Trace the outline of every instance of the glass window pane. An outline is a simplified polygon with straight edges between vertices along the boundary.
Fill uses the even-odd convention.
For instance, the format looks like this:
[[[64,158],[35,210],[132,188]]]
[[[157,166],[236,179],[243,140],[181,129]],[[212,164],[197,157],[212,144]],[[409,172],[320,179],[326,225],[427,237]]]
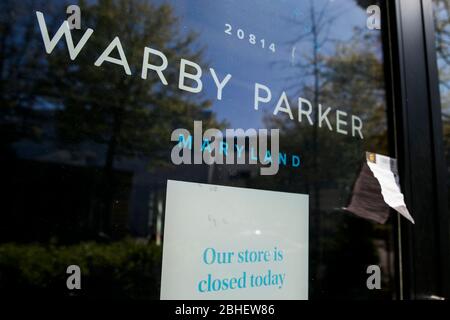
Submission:
[[[369,27],[366,1],[343,0],[173,1],[150,0],[80,1],[81,17],[79,30],[73,16],[61,1],[5,1],[0,4],[1,126],[2,189],[6,190],[0,233],[0,269],[7,276],[0,278],[0,288],[21,294],[32,292],[50,296],[74,294],[59,285],[69,264],[81,265],[86,283],[82,295],[89,297],[140,298],[159,299],[167,179],[309,195],[309,295],[311,299],[335,298],[340,299],[391,298],[395,296],[393,216],[384,225],[359,217],[346,210],[363,167],[366,151],[390,156],[383,51],[381,30]],[[182,127],[193,132],[194,121],[202,121],[203,129],[280,129],[280,167],[276,175],[261,175],[259,164],[174,164],[170,154],[176,142],[171,141],[171,132]],[[67,16],[74,44],[70,57],[64,38],[53,44],[51,40]],[[382,272],[382,290],[367,290],[368,265],[380,265]],[[37,11],[42,12],[50,38],[44,43],[38,20]],[[260,85],[255,98],[255,83]]]

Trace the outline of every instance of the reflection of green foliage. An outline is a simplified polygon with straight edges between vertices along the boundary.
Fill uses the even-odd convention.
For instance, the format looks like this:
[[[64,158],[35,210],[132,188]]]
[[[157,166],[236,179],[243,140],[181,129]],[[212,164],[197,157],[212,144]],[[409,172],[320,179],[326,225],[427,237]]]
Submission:
[[[272,185],[274,189],[281,187],[288,191],[310,194],[310,264],[313,281],[311,297],[355,298],[387,297],[392,289],[392,279],[387,277],[380,292],[368,292],[365,283],[366,279],[365,268],[371,264],[381,264],[379,245],[374,239],[379,239],[388,246],[391,232],[389,224],[382,226],[375,232],[374,224],[351,215],[341,208],[348,206],[353,186],[365,157],[365,150],[388,155],[387,122],[385,88],[379,34],[360,29],[355,29],[351,41],[336,43],[332,54],[311,55],[310,65],[302,70],[313,69],[311,81],[298,86],[297,92],[313,104],[313,118],[316,126],[310,126],[304,118],[302,123],[290,119],[283,114],[276,117],[269,116],[265,120],[268,127],[280,129],[280,150],[292,154],[299,154],[301,158],[301,168],[281,167],[279,173],[268,181],[262,176],[256,179],[263,186]],[[317,103],[334,110],[338,109],[360,117],[364,124],[364,140],[351,136],[351,119],[347,119],[349,135],[345,136],[317,125]],[[335,114],[332,112],[329,117],[332,127],[336,128]],[[315,48],[313,36],[310,45]],[[290,106],[296,106],[295,100]]]
[[[286,115],[280,115],[275,118],[270,116],[266,118],[266,124],[271,127],[280,129],[281,150],[291,153],[296,153],[302,155],[302,168],[307,169],[299,172],[302,176],[304,183],[322,188],[335,189],[344,191],[340,197],[344,202],[348,200],[348,194],[357,174],[366,151],[388,154],[386,103],[384,85],[383,64],[381,60],[374,52],[373,44],[381,43],[379,39],[356,29],[352,40],[347,43],[337,45],[333,55],[322,57],[323,63],[320,67],[320,76],[323,82],[317,93],[313,84],[306,85],[302,88],[301,96],[306,98],[314,104],[315,94],[322,106],[344,111],[351,115],[355,115],[361,118],[364,124],[364,140],[351,136],[351,117],[347,118],[347,130],[350,135],[344,136],[335,131],[331,132],[326,128],[318,128],[316,118],[315,127],[308,124],[290,120]],[[283,170],[273,179],[279,179],[280,184],[292,185],[301,179],[293,179],[295,169]],[[329,116],[332,127],[336,128],[335,115],[332,111]],[[313,106],[317,118],[317,105]],[[295,106],[296,102],[292,102],[290,106]]]
[[[169,4],[156,5],[150,1],[134,0],[100,0],[95,2],[80,1],[80,6],[83,13],[83,30],[72,30],[76,44],[89,26],[95,31],[75,60],[70,62],[66,47],[61,46],[48,56],[48,73],[41,85],[41,94],[49,100],[59,102],[63,107],[57,112],[57,127],[59,139],[66,144],[76,144],[85,140],[105,145],[107,149],[106,165],[110,165],[116,156],[134,157],[151,156],[154,160],[161,156],[158,152],[166,150],[166,145],[174,128],[192,126],[192,118],[207,121],[205,114],[211,103],[198,95],[182,92],[178,87],[178,65],[181,57],[202,65],[202,51],[196,43],[196,34],[181,30],[173,9]],[[164,86],[156,73],[150,70],[146,80],[141,79],[141,71],[144,47],[149,47],[162,51],[170,62],[164,73],[169,85]],[[120,40],[132,73],[131,77],[126,74],[121,66],[106,62],[100,67],[93,66],[95,61],[117,35]],[[160,64],[160,57],[150,55],[151,63]],[[111,56],[118,57],[117,50],[113,50]]]
[[[82,277],[82,290],[74,293],[89,298],[103,298],[107,297],[120,298],[142,298],[159,299],[159,291],[161,255],[161,248],[151,244],[140,243],[132,240],[125,240],[109,244],[98,244],[91,242],[70,246],[58,246],[52,245],[46,246],[35,244],[28,245],[8,244],[0,245],[0,291],[16,292],[21,294],[38,292],[45,295],[60,296],[68,293],[66,286],[66,268],[73,264],[80,266]]]
[[[15,152],[10,144],[18,140],[25,138],[38,141],[42,134],[41,120],[46,117],[42,115],[34,108],[36,101],[35,90],[39,75],[45,67],[43,63],[46,50],[42,50],[40,35],[30,8],[36,6],[47,12],[60,9],[59,5],[53,4],[53,6],[45,1],[39,0],[25,0],[21,1],[3,0],[0,4],[0,122],[0,156],[13,156]],[[47,22],[52,25],[51,19]]]
[[[381,43],[377,34],[366,33],[362,30],[356,29],[353,38],[349,43],[337,46],[335,54],[327,59],[327,67],[324,73],[328,83],[321,92],[322,98],[325,104],[334,105],[338,100],[340,104],[337,108],[361,117],[365,125],[364,130],[365,139],[363,140],[365,150],[384,154],[388,154],[386,99],[385,94],[383,65],[382,61],[374,52],[374,44]]]
[[[115,186],[113,173],[116,160],[129,160],[135,158],[146,162],[148,168],[160,167],[162,161],[167,163],[170,153],[166,143],[170,142],[172,131],[177,128],[191,128],[194,120],[202,120],[206,128],[215,125],[214,114],[209,109],[211,102],[201,95],[184,92],[178,88],[179,63],[181,58],[197,63],[203,67],[202,50],[196,40],[196,34],[186,28],[182,28],[172,6],[166,3],[160,4],[145,0],[100,0],[79,2],[82,13],[82,30],[72,30],[74,44],[78,42],[89,26],[94,32],[75,60],[71,61],[65,45],[58,46],[47,58],[48,64],[39,85],[39,96],[52,107],[55,115],[55,124],[56,141],[66,148],[83,148],[83,144],[96,147],[98,165],[103,165],[103,181],[98,189],[99,205],[94,214],[98,217],[100,231],[107,234],[111,234],[111,222],[110,215]],[[150,70],[145,80],[141,78],[143,55],[145,46],[161,51],[168,58],[168,66],[163,72],[168,84],[164,85],[157,74]],[[93,64],[116,37],[119,38],[132,75],[125,74],[124,68],[120,65],[104,62],[99,68]],[[149,61],[157,65],[161,63],[160,57],[150,54]],[[118,58],[118,50],[114,49],[109,56]],[[49,33],[53,36],[57,28],[50,28]]]
[[[435,18],[436,39],[437,61],[439,69],[439,76],[442,112],[444,132],[444,139],[446,143],[446,148],[447,158],[450,158],[449,152],[450,148],[450,92],[449,94],[450,86],[450,7],[449,1],[439,0],[433,1]]]

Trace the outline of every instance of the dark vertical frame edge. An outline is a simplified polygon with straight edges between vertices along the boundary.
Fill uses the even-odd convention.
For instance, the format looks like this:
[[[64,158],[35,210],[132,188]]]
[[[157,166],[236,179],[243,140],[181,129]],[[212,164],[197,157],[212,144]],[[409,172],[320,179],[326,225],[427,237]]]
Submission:
[[[441,110],[439,83],[439,76],[437,62],[437,55],[435,41],[435,29],[433,15],[433,5],[432,0],[422,0],[422,6],[424,30],[424,37],[426,52],[428,77],[429,107],[430,116],[432,123],[432,144],[434,159],[433,158],[436,191],[435,196],[437,207],[436,223],[439,229],[439,233],[437,234],[440,252],[440,261],[439,266],[442,279],[439,290],[439,294],[450,299],[450,276],[447,271],[450,271],[450,243],[449,230],[448,205],[447,203],[448,195],[446,183],[447,175],[443,137],[443,130],[441,114]]]
[[[392,115],[393,140],[394,153],[397,158],[401,187],[406,199],[405,200],[408,207],[410,207],[408,199],[411,194],[410,171],[408,155],[408,144],[407,123],[406,119],[407,115],[406,105],[403,101],[403,97],[406,96],[407,90],[404,84],[403,63],[403,49],[401,15],[401,4],[400,0],[386,1],[386,5],[388,16],[387,21],[388,30],[383,33],[388,33],[390,61],[389,60],[390,78],[386,81],[390,83],[389,90],[391,94],[389,102],[393,105]],[[413,242],[407,240],[411,238],[409,226],[400,219],[396,219],[397,223],[396,234],[397,241],[396,242],[396,264],[398,276],[397,283],[399,295],[399,299],[411,299],[415,280],[411,277],[414,273],[413,252]]]

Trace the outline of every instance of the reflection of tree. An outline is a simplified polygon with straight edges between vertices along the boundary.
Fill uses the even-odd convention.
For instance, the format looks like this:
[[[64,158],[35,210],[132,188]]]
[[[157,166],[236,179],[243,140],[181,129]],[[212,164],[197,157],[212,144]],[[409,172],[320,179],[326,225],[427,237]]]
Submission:
[[[177,127],[192,127],[192,119],[202,118],[202,113],[209,105],[209,101],[199,101],[182,94],[176,86],[177,72],[176,63],[181,57],[198,62],[201,58],[201,51],[192,49],[195,35],[191,33],[183,35],[179,33],[177,22],[172,9],[169,5],[156,6],[147,1],[129,0],[108,1],[103,0],[90,6],[82,1],[83,24],[95,30],[93,39],[89,41],[79,58],[69,65],[67,55],[64,50],[50,60],[48,80],[53,81],[44,89],[49,89],[48,95],[55,96],[62,100],[64,107],[58,114],[58,128],[61,138],[66,142],[78,142],[89,140],[106,146],[106,152],[104,168],[104,220],[111,209],[114,159],[118,156],[134,156],[143,157],[151,155],[155,160],[159,152],[166,150],[171,131]],[[165,86],[161,84],[159,78],[155,75],[144,80],[139,77],[144,45],[162,50],[169,60],[169,66],[164,73],[169,84]],[[92,64],[115,36],[119,36],[134,76],[126,76],[121,67],[105,64],[99,69]],[[108,221],[103,221],[101,228],[107,230]]]
[[[356,30],[353,38],[345,44],[337,44],[332,55],[322,57],[323,63],[320,69],[321,85],[319,91],[321,104],[335,108],[361,117],[364,123],[364,141],[353,137],[341,135],[335,132],[330,133],[327,129],[291,120],[287,117],[280,116],[266,118],[269,127],[280,128],[282,149],[292,153],[300,153],[302,157],[302,167],[309,169],[302,172],[303,181],[321,188],[330,182],[330,177],[338,175],[334,181],[342,181],[341,188],[347,188],[354,181],[356,170],[364,156],[364,151],[373,150],[377,152],[387,154],[387,125],[385,109],[383,66],[381,59],[373,52],[373,46],[380,41],[372,36],[365,35],[360,30]],[[303,85],[302,96],[315,96],[317,86],[315,82]],[[282,170],[280,175],[287,174],[281,179],[295,184],[292,173]],[[308,192],[310,188],[302,181],[303,189]],[[335,128],[334,118],[330,116],[330,121]]]
[[[445,151],[448,171],[450,175],[450,2],[447,0],[434,0],[433,3],[434,7],[436,40],[437,62],[439,70],[439,78],[441,101],[443,130]]]
[[[432,2],[434,4],[436,39],[436,46],[438,61],[437,61],[439,69],[439,78],[441,98],[442,116],[443,114],[444,138],[446,149],[447,161],[449,161],[448,165],[450,168],[450,2],[446,0],[436,0]]]
[[[310,1],[305,19],[309,28],[292,42],[301,45],[303,54],[299,61],[292,66],[299,73],[289,79],[294,83],[291,87],[294,93],[310,100],[315,107],[320,103],[361,116],[366,126],[367,135],[364,142],[370,151],[376,145],[378,152],[387,152],[386,123],[383,70],[381,58],[375,55],[374,51],[381,52],[380,41],[377,33],[368,33],[361,29],[355,29],[353,37],[346,43],[333,38],[332,28],[339,17],[343,15],[342,11],[330,8],[330,1],[319,3]],[[310,168],[319,175],[328,176],[321,160],[326,158],[317,147],[323,143],[327,145],[320,137],[322,129],[318,128],[318,114],[316,107],[313,111],[314,127],[306,128],[297,124],[288,124],[294,126],[293,130],[311,130],[307,135],[313,138],[307,146],[310,151]],[[313,180],[315,175],[306,177],[307,188],[315,193],[315,208],[320,211],[320,184]],[[363,8],[367,7],[366,2],[361,0],[356,2]],[[328,141],[334,139],[325,134]],[[349,159],[356,158],[353,153]],[[327,150],[328,153],[337,147]],[[349,146],[348,150],[354,149]],[[342,150],[343,146],[337,148]]]
[[[301,149],[303,154],[308,153],[302,160],[302,168],[308,168],[303,175],[305,192],[311,195],[311,220],[313,228],[312,233],[312,245],[315,252],[314,256],[317,260],[313,261],[313,265],[318,261],[322,261],[323,247],[319,245],[323,237],[322,228],[321,206],[323,201],[321,191],[322,187],[320,174],[325,173],[327,167],[322,167],[320,163],[332,155],[322,152],[331,140],[320,138],[325,133],[318,128],[318,113],[316,109],[321,99],[322,90],[326,83],[326,79],[323,75],[326,59],[325,52],[330,41],[330,31],[334,23],[340,14],[331,9],[329,0],[318,5],[316,1],[310,0],[304,16],[308,27],[300,31],[299,36],[292,40],[295,45],[301,45],[303,53],[301,60],[292,66],[298,73],[294,79],[293,93],[305,97],[313,103],[314,107],[312,118],[314,125],[306,129],[297,131],[301,125],[297,123],[287,124],[289,128],[285,127],[286,119],[273,120],[279,123],[271,123],[281,129],[281,140],[287,139],[289,145],[283,148],[294,147],[291,152]],[[287,181],[291,182],[292,174]],[[302,79],[299,85],[298,78]],[[293,25],[297,25],[295,19]],[[302,132],[301,136],[296,132]]]
[[[327,58],[325,76],[328,82],[322,92],[322,100],[326,104],[334,105],[338,101],[338,108],[350,114],[355,114],[361,117],[364,124],[364,141],[356,141],[352,138],[344,139],[337,137],[331,139],[335,142],[327,143],[327,152],[339,153],[339,160],[328,157],[320,164],[320,168],[326,168],[322,180],[339,172],[339,187],[347,191],[340,194],[346,201],[351,194],[351,187],[354,181],[365,151],[372,151],[383,154],[388,154],[387,119],[385,100],[383,66],[381,58],[374,52],[381,52],[381,47],[374,51],[374,47],[381,44],[377,34],[365,32],[356,28],[352,39],[347,43],[337,45],[334,55]],[[324,285],[329,288],[331,295],[342,296],[334,289],[344,285],[356,292],[346,292],[349,296],[355,296],[358,287],[365,289],[359,282],[366,277],[362,271],[367,265],[375,263],[381,264],[380,252],[375,252],[374,239],[380,238],[388,250],[392,233],[390,224],[375,226],[369,222],[354,218],[339,221],[340,228],[350,231],[336,234],[337,239],[324,236],[325,248],[324,255],[329,263],[338,267],[327,270],[327,276]],[[352,262],[344,266],[340,263],[341,259]],[[377,297],[387,294],[379,292]],[[329,216],[328,220],[338,218]],[[329,232],[333,232],[333,228],[329,228]],[[324,222],[329,227],[330,222]],[[352,236],[348,237],[351,229]],[[385,289],[390,287],[383,285]]]
[[[332,105],[339,101],[340,106],[338,108],[352,114],[360,115],[364,123],[364,144],[368,151],[376,146],[378,152],[387,154],[388,150],[387,141],[387,126],[386,119],[383,65],[381,59],[374,52],[374,47],[380,43],[377,37],[370,34],[365,34],[360,30],[356,29],[353,38],[346,44],[337,46],[335,54],[327,59],[325,75],[327,79],[327,84],[323,91],[322,98],[324,102]]]
[[[10,145],[22,138],[36,139],[40,138],[41,128],[39,121],[43,116],[35,109],[36,97],[36,85],[39,80],[40,71],[44,66],[44,59],[45,53],[39,45],[40,38],[36,29],[35,21],[32,17],[32,12],[30,8],[34,5],[38,5],[43,9],[50,11],[56,7],[51,8],[46,1],[28,0],[18,2],[13,0],[5,0],[0,3],[0,142],[1,146],[0,157],[11,156],[15,154]],[[49,20],[49,25],[53,22]]]
[[[352,37],[346,42],[332,40],[327,31],[328,24],[334,23],[334,17],[327,16],[326,11],[317,10],[311,5],[309,21],[312,25],[310,32],[299,40],[304,48],[309,48],[308,54],[302,57],[304,63],[293,65],[298,71],[298,76],[292,78],[293,90],[301,96],[311,101],[316,111],[313,120],[315,125],[311,126],[306,122],[291,121],[288,116],[267,117],[266,122],[268,127],[280,129],[280,149],[290,154],[300,154],[302,161],[300,169],[282,168],[276,177],[272,178],[274,184],[296,192],[304,192],[310,194],[311,235],[310,240],[312,272],[316,281],[314,287],[326,290],[332,295],[337,293],[331,292],[338,284],[340,289],[345,283],[348,296],[353,296],[360,280],[354,273],[355,270],[363,270],[366,263],[378,263],[374,245],[373,223],[345,216],[340,208],[347,206],[365,151],[371,151],[388,154],[388,146],[383,67],[380,44],[379,33],[367,32],[363,29],[354,29]],[[327,128],[318,128],[317,107],[319,103],[326,107],[330,107],[361,117],[364,124],[364,140],[339,134],[335,132],[329,132]],[[390,226],[382,226],[378,236],[389,243]],[[340,274],[339,281],[332,282],[336,274]],[[335,129],[335,120],[332,115],[330,121]],[[320,297],[323,292],[315,291],[313,295],[318,293]],[[290,104],[296,106],[296,101]],[[345,256],[345,262],[340,260]]]
[[[211,102],[190,94],[183,94],[178,88],[178,64],[181,57],[201,64],[201,51],[195,43],[196,35],[180,29],[171,5],[154,5],[151,1],[133,0],[101,0],[94,2],[81,0],[79,4],[82,12],[82,30],[71,30],[76,44],[89,26],[95,31],[75,61],[70,61],[64,39],[51,55],[46,55],[38,29],[34,13],[28,6],[25,26],[30,25],[30,31],[10,36],[19,39],[15,49],[21,51],[9,53],[17,60],[22,56],[28,59],[24,64],[37,67],[29,70],[22,68],[27,77],[21,74],[16,77],[25,84],[15,90],[16,95],[3,104],[2,116],[6,117],[5,106],[16,104],[27,112],[34,103],[45,107],[47,112],[55,115],[55,130],[57,142],[66,148],[71,146],[78,150],[87,144],[94,145],[103,160],[103,180],[99,197],[103,199],[97,204],[102,215],[99,221],[101,231],[108,233],[109,225],[108,219],[114,193],[114,164],[118,157],[148,159],[154,164],[167,159],[167,147],[172,129],[180,127],[191,128],[193,119],[213,122],[210,112],[205,112]],[[151,72],[146,80],[140,78],[144,46],[152,47],[164,52],[170,62],[164,73],[169,85],[164,86],[156,75]],[[133,75],[127,77],[122,67],[105,62],[100,68],[94,66],[94,62],[117,35],[120,39]],[[65,9],[61,6],[57,25],[52,18],[52,12],[41,7],[46,19],[50,35],[53,36],[65,16]],[[13,19],[9,16],[4,20],[10,25],[2,26],[2,36],[10,35]],[[3,101],[10,91],[2,81]],[[30,77],[39,77],[39,81],[31,82]],[[23,43],[29,44],[30,48],[22,47]],[[0,46],[0,54],[5,55],[4,50]],[[18,127],[14,121],[11,127]],[[11,1],[11,6],[17,6]],[[32,91],[28,86],[33,85]],[[118,53],[113,51],[112,56]]]
[[[326,82],[323,76],[323,72],[325,61],[325,56],[323,50],[331,40],[329,36],[331,27],[339,15],[337,12],[330,13],[330,2],[326,1],[319,9],[315,1],[309,1],[309,8],[305,17],[308,28],[297,37],[293,42],[297,44],[300,44],[306,48],[306,53],[302,55],[302,62],[297,62],[293,67],[298,70],[304,82],[299,86],[297,81],[294,86],[294,90],[296,94],[303,93],[304,96],[312,101],[315,106],[319,104],[322,89]],[[318,128],[317,123],[318,117],[318,113],[315,109],[313,112],[313,119],[314,125],[311,132],[312,142],[310,145],[312,162],[311,167],[314,171],[318,171]],[[309,190],[311,184],[315,195],[314,200],[314,206],[316,210],[320,211],[320,189],[319,184],[312,182],[307,175],[306,180],[306,185]]]
[[[60,133],[65,142],[76,142],[88,139],[107,146],[105,165],[111,168],[116,155],[133,156],[149,155],[151,152],[159,149],[165,141],[162,137],[168,137],[174,126],[188,126],[209,105],[209,101],[197,101],[181,95],[175,80],[177,73],[176,63],[181,57],[199,62],[201,52],[192,50],[194,34],[178,35],[177,21],[169,5],[155,6],[147,1],[123,1],[101,1],[94,5],[82,4],[83,24],[95,30],[93,37],[76,60],[70,64],[64,47],[56,56],[50,57],[49,80],[54,82],[44,90],[49,90],[48,94],[62,99],[65,107],[59,112],[58,119]],[[164,73],[170,85],[163,86],[156,74],[143,81],[140,77],[143,50],[144,46],[150,46],[163,51],[171,62]],[[126,76],[121,67],[106,63],[99,69],[92,64],[115,36],[119,36],[134,76]]]
[[[450,45],[450,27],[449,29],[450,21],[450,3],[446,0],[434,0],[435,9],[435,13],[436,19],[435,18],[436,40],[437,50],[440,58],[446,65],[450,65],[450,53],[449,49]]]

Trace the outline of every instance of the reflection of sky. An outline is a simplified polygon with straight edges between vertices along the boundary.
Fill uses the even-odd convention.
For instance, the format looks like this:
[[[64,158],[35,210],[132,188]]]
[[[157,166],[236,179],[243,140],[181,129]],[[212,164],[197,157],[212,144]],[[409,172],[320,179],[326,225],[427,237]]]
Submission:
[[[216,87],[212,78],[206,69],[203,79],[204,88],[203,93],[214,102],[213,109],[220,119],[225,119],[235,128],[261,127],[264,113],[261,107],[259,111],[253,110],[253,87],[255,82],[266,84],[272,91],[272,102],[267,105],[266,112],[272,112],[280,93],[294,83],[285,79],[294,76],[301,76],[297,68],[289,67],[292,61],[292,53],[294,49],[294,59],[301,59],[301,55],[310,55],[312,48],[304,43],[294,43],[293,39],[303,32],[308,23],[302,23],[303,18],[309,19],[310,1],[286,0],[260,0],[256,1],[226,0],[221,1],[198,0],[194,1],[166,1],[175,7],[176,14],[180,19],[181,30],[196,30],[199,34],[199,43],[206,46],[205,59],[216,71],[222,80],[229,72],[233,77],[225,88],[222,101],[216,101]],[[317,13],[329,1],[325,17],[342,12],[334,22],[328,36],[336,40],[345,41],[350,38],[354,27],[365,27],[367,16],[365,11],[352,0],[313,0]],[[256,45],[249,44],[247,36],[251,33],[257,36]],[[240,27],[245,33],[245,39],[239,40],[235,33]],[[226,22],[233,26],[232,35],[224,33]],[[277,52],[273,53],[267,47],[274,42]],[[266,48],[262,50],[260,40],[264,37]],[[326,46],[320,50],[327,50]],[[295,104],[293,110],[295,116]]]

